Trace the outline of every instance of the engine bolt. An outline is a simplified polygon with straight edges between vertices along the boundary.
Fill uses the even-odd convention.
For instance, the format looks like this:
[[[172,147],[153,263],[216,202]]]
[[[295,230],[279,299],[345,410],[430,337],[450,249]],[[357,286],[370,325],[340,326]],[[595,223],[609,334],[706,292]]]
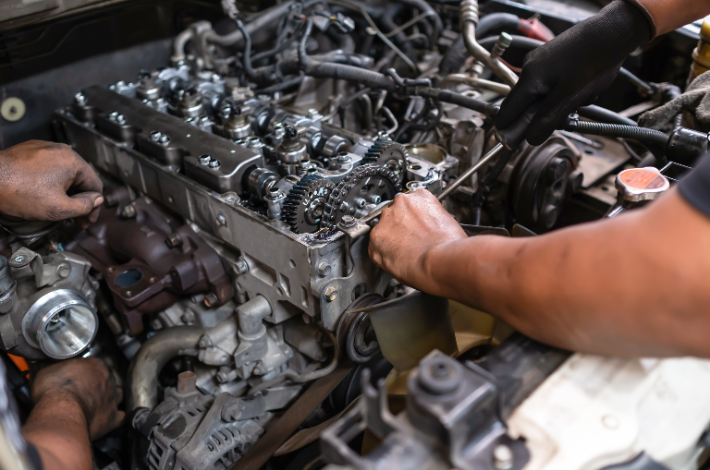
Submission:
[[[162,136],[163,136],[162,132],[158,131],[152,131],[150,135],[150,140],[154,142],[159,142]]]
[[[117,118],[119,113],[115,111],[114,111],[109,114],[109,120],[113,121],[113,122],[117,121]]]
[[[86,98],[84,94],[80,92],[79,92],[74,95],[74,100],[77,105],[81,106],[85,106],[86,104]]]
[[[346,153],[342,153],[337,156],[337,162],[342,164],[343,163],[348,163],[351,161],[351,157]]]
[[[168,135],[162,134],[159,139],[159,142],[164,145],[167,145],[170,141],[170,139]]]
[[[235,263],[234,266],[234,270],[237,275],[240,275],[245,273],[248,272],[249,268],[247,261],[243,258],[238,258]]]
[[[71,272],[71,268],[69,264],[66,263],[62,263],[57,266],[56,271],[58,276],[62,278],[66,278]]]
[[[318,264],[317,271],[318,276],[322,277],[326,277],[330,274],[331,270],[331,267],[327,262],[323,261]]]
[[[501,470],[506,470],[512,468],[514,460],[514,457],[512,451],[509,446],[501,444],[495,447],[493,451],[493,463],[495,468]]]
[[[206,295],[205,296],[203,302],[206,307],[210,308],[216,305],[219,301],[218,297],[213,293],[211,292]]]
[[[221,164],[219,160],[213,159],[208,163],[209,168],[211,168],[215,169],[219,168]]]
[[[14,257],[13,261],[17,264],[21,264],[25,261],[26,257],[23,255],[18,255]]]
[[[216,218],[216,222],[218,226],[225,227],[227,226],[227,220],[225,215],[221,214],[219,214]]]
[[[210,155],[208,155],[204,154],[206,155],[201,155],[199,158],[199,163],[204,166],[208,166],[212,159]]]
[[[132,218],[136,216],[136,211],[134,206],[132,205],[127,205],[122,209],[121,214],[124,218]]]
[[[334,286],[330,286],[325,290],[324,294],[324,298],[325,298],[327,302],[332,302],[337,299],[338,294],[337,290]]]
[[[176,233],[171,233],[166,240],[166,243],[170,248],[174,248],[182,246],[183,242],[183,241],[180,236]]]
[[[345,228],[349,228],[355,226],[356,222],[355,218],[349,215],[344,215],[341,220],[340,225]]]

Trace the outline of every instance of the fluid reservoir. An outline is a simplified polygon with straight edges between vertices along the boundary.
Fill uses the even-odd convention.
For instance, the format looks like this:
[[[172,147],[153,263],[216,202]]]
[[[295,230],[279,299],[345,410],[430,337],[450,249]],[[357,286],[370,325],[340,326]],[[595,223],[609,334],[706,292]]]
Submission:
[[[706,17],[703,21],[700,32],[700,38],[697,46],[692,53],[693,60],[687,82],[689,85],[696,77],[709,70],[710,70],[710,17]]]

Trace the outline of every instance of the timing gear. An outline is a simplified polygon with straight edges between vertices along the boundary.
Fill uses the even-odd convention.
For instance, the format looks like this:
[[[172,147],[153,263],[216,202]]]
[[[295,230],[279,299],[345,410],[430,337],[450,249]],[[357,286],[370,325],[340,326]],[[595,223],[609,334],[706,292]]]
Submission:
[[[340,182],[332,192],[325,206],[324,213],[321,223],[322,227],[329,227],[338,224],[344,215],[359,217],[365,214],[358,214],[357,211],[364,208],[368,204],[379,204],[380,202],[393,199],[396,193],[401,191],[401,184],[398,180],[394,171],[384,166],[366,164],[356,168]]]
[[[385,166],[399,174],[406,166],[408,154],[404,146],[397,142],[392,141],[388,138],[378,138],[376,142],[372,145],[365,155],[362,160],[362,164],[372,164]]]
[[[307,175],[295,184],[289,192],[287,197],[283,204],[282,213],[282,221],[290,225],[293,232],[298,233],[311,233],[316,231],[320,228],[320,224],[325,205],[335,185],[334,183],[329,180],[323,178],[319,175]]]

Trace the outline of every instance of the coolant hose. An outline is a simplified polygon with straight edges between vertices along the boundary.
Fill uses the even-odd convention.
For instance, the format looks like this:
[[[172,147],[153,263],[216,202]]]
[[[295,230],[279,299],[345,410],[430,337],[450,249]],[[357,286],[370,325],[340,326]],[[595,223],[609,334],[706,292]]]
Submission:
[[[143,344],[130,365],[127,377],[127,411],[132,411],[138,408],[153,409],[158,403],[158,376],[163,367],[171,360],[176,357],[185,355],[196,356],[198,342],[204,331],[201,327],[189,326],[178,326],[159,331]]]

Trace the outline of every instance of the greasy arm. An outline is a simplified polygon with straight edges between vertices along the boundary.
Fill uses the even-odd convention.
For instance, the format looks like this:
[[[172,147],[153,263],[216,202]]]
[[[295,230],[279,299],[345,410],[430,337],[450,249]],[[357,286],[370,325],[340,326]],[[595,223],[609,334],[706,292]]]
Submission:
[[[710,293],[705,284],[710,263],[710,220],[691,207],[674,189],[653,204],[619,217],[559,230],[540,237],[514,239],[492,236],[467,237],[431,194],[423,190],[398,197],[395,204],[385,211],[371,235],[370,253],[375,262],[409,285],[430,293],[454,299],[498,316],[523,333],[542,341],[568,349],[612,355],[643,356],[688,355],[710,356],[710,349],[705,334],[710,328],[710,317],[707,313]]]

